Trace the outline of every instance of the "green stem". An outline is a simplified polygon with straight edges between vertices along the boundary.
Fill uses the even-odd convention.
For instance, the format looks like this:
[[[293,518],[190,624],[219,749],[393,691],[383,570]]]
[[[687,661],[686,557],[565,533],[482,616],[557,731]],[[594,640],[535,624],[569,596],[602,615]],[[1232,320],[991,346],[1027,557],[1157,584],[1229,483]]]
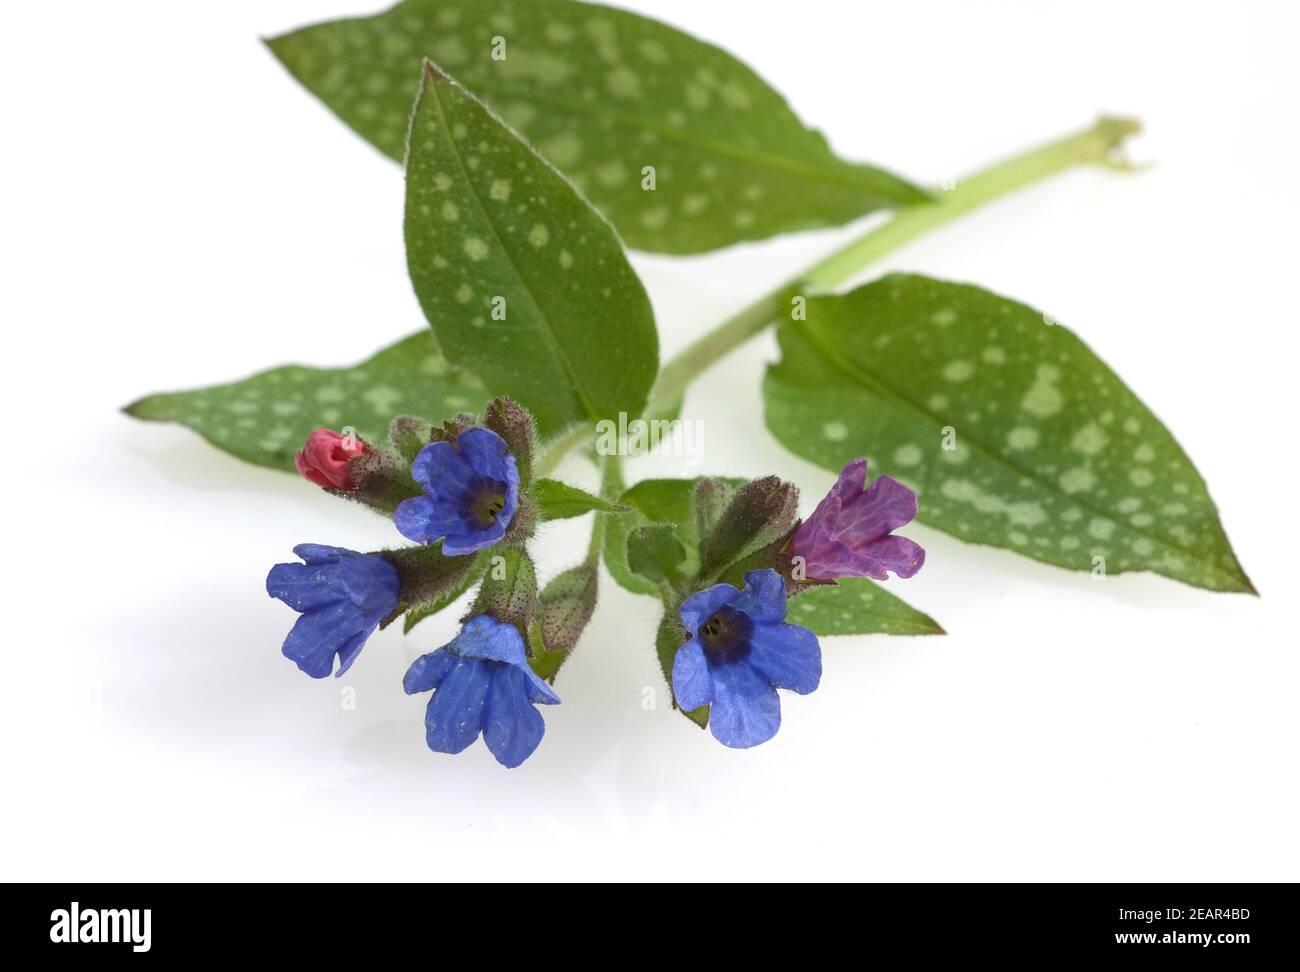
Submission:
[[[1094,164],[1117,168],[1132,168],[1115,157],[1125,138],[1140,132],[1140,124],[1132,119],[1104,117],[1088,129],[1001,162],[959,181],[952,190],[941,191],[934,201],[899,211],[886,223],[871,230],[816,263],[718,325],[664,365],[651,393],[644,415],[652,419],[670,413],[692,380],[714,363],[788,313],[792,295],[827,290],[847,281],[872,263],[909,242],[993,200],[1078,165]],[[547,476],[571,450],[591,441],[595,429],[581,422],[548,441],[534,464],[534,476]]]
[[[598,457],[598,465],[601,476],[600,497],[615,502],[623,493],[623,481],[621,469],[621,458],[617,455]],[[597,511],[594,515],[591,536],[585,561],[588,566],[594,567],[599,564],[602,554],[608,514]]]
[[[588,548],[584,563],[590,567],[596,567],[601,560],[606,529],[606,514],[598,511],[594,515]]]
[[[800,292],[826,290],[845,282],[872,263],[914,239],[960,217],[983,204],[1078,165],[1089,164],[1126,168],[1115,156],[1124,139],[1141,131],[1136,120],[1103,117],[1091,128],[1004,161],[959,181],[952,190],[940,192],[934,202],[899,211],[889,222],[875,228],[826,257],[737,313],[687,347],[664,366],[652,391],[646,414],[653,417],[664,413],[680,399],[690,382],[707,368],[789,312],[789,299]]]
[[[594,427],[586,422],[578,422],[557,435],[545,441],[532,467],[532,477],[539,478],[549,476],[559,464],[573,449],[591,441],[594,437]]]

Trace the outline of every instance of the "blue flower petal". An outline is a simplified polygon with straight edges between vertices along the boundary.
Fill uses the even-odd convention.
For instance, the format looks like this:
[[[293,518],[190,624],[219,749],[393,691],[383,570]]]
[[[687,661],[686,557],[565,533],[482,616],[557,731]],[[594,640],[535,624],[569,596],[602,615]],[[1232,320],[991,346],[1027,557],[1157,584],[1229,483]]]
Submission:
[[[507,485],[503,499],[503,508],[496,518],[497,522],[503,524],[509,524],[513,518],[518,506],[518,500],[520,479],[516,461],[514,455],[506,455],[503,460],[504,472],[502,480]]]
[[[714,737],[723,744],[732,748],[748,748],[762,743],[775,736],[780,724],[780,704],[776,689],[755,669],[745,662],[717,666],[713,671],[714,697],[710,712],[709,727]]]
[[[274,565],[267,575],[266,590],[271,597],[279,599],[299,613],[326,606],[348,598],[348,590],[333,565],[285,563]]]
[[[545,726],[542,717],[529,701],[526,675],[519,667],[497,664],[494,669],[483,728],[484,741],[498,762],[509,768],[517,767],[533,753],[543,738]]]
[[[680,608],[680,615],[683,625],[692,636],[698,633],[699,626],[704,623],[721,607],[737,599],[741,592],[730,584],[720,583],[692,595],[685,599]]]
[[[342,677],[348,670],[359,655],[373,629],[359,631],[341,645],[338,650],[339,667],[334,673],[336,678]]]
[[[455,666],[457,657],[444,647],[421,656],[410,666],[403,679],[403,687],[406,694],[414,694],[431,690],[437,687],[449,671]]]
[[[531,702],[542,704],[560,704],[560,698],[550,686],[533,672],[531,666],[525,665],[518,669],[525,674],[527,682],[528,696]]]
[[[300,670],[314,678],[324,678],[331,674],[336,653],[349,642],[364,626],[364,621],[357,607],[346,601],[339,601],[329,606],[304,613],[297,620],[283,643],[282,653],[297,664]]]
[[[746,661],[773,685],[807,695],[818,687],[822,671],[821,651],[816,635],[808,629],[792,624],[760,625],[755,626],[750,638],[751,651]]]
[[[443,552],[449,556],[461,556],[476,552],[496,544],[505,536],[507,520],[499,516],[493,524],[485,528],[474,528],[474,532],[459,535],[447,533],[443,545]]]
[[[748,614],[756,623],[769,624],[781,621],[785,618],[787,608],[785,586],[781,575],[771,568],[748,571],[745,576],[745,590],[734,606]]]
[[[526,665],[526,656],[523,636],[516,626],[499,620],[491,615],[484,614],[477,616],[466,622],[456,637],[447,647],[456,654],[468,658],[484,659],[514,665]]]
[[[460,509],[472,502],[474,495],[474,484],[482,478],[469,464],[463,455],[451,443],[439,442],[425,447],[417,457],[412,468],[425,492],[441,504]]]
[[[508,455],[507,443],[496,433],[484,427],[474,427],[461,432],[457,437],[457,445],[466,464],[479,476],[500,480],[505,480],[504,458]]]
[[[333,546],[309,543],[303,543],[294,547],[292,552],[308,564],[334,563],[345,556],[360,556],[355,551]]]
[[[431,492],[435,491],[434,486],[440,476],[450,472],[459,481],[467,478],[467,466],[454,445],[450,442],[440,441],[427,444],[421,448],[411,466],[411,473],[416,482]]]
[[[401,581],[397,569],[390,561],[378,554],[341,559],[338,568],[339,575],[351,601],[359,607],[369,622],[378,623],[394,609],[400,594]]]
[[[430,749],[439,752],[454,754],[461,752],[474,742],[481,732],[491,680],[491,665],[476,659],[459,658],[435,691],[426,711],[426,741]]]
[[[452,465],[429,471],[422,486],[426,492],[440,502],[456,509],[463,508],[473,501],[474,492],[471,486],[478,477],[461,458],[455,457]]]
[[[429,544],[445,533],[445,524],[432,522],[438,512],[438,506],[430,496],[424,495],[403,500],[398,505],[394,514],[394,523],[397,529],[404,537],[418,543]]]
[[[687,712],[712,702],[714,694],[713,680],[702,647],[697,639],[693,638],[679,649],[674,659],[672,674],[672,689],[679,706]]]

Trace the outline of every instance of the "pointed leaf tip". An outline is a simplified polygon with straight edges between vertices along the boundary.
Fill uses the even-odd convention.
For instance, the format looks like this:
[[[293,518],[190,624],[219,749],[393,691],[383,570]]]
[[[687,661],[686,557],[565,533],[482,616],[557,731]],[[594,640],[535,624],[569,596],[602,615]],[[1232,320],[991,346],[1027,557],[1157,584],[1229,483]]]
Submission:
[[[1172,434],[1110,368],[1067,328],[1044,313],[973,286],[896,273],[842,295],[811,299],[806,323],[779,331],[783,360],[769,369],[765,383],[766,422],[789,449],[835,472],[855,456],[870,456],[873,472],[900,478],[919,493],[919,520],[969,542],[1003,547],[1050,564],[1103,576],[1146,570],[1210,590],[1255,593],[1224,531],[1205,482]]]
[[[434,62],[427,58],[422,59],[422,80],[425,87],[435,83],[440,83],[455,84],[454,80]]]

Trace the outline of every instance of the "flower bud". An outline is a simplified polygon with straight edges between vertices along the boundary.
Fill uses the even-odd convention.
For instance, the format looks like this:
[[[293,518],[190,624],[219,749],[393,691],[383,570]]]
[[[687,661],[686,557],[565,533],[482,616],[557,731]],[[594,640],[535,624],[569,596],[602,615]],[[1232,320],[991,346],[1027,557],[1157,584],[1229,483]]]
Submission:
[[[295,456],[295,465],[298,471],[305,479],[323,488],[347,491],[355,489],[357,484],[349,465],[350,460],[367,452],[368,445],[354,434],[342,435],[327,428],[318,428],[312,431],[303,447]]]
[[[772,475],[745,483],[736,490],[717,519],[710,533],[701,538],[701,565],[703,573],[716,575],[728,566],[763,548],[785,534],[794,525],[798,496],[797,488]]]
[[[912,521],[917,512],[917,497],[912,490],[888,476],[880,476],[866,487],[867,461],[861,457],[845,466],[838,480],[811,516],[796,529],[791,540],[791,555],[803,558],[806,577],[816,580],[831,580],[838,577],[863,576],[885,581],[890,570],[901,578],[911,577],[920,570],[925,558],[925,551],[911,539],[891,534],[894,530]]]
[[[490,558],[490,565],[483,579],[473,605],[465,620],[483,614],[489,614],[500,621],[515,625],[523,634],[530,630],[538,599],[538,590],[535,567],[526,550],[521,547],[503,548],[503,552]]]
[[[389,427],[389,441],[395,451],[408,465],[413,462],[421,449],[431,441],[432,423],[425,419],[409,415],[399,415],[392,420]]]
[[[487,407],[484,414],[484,425],[502,438],[516,461],[522,484],[526,486],[531,478],[531,470],[534,448],[535,428],[532,418],[524,408],[508,398],[494,399]]]
[[[551,580],[541,592],[535,613],[535,630],[540,636],[539,652],[533,663],[534,672],[547,681],[553,683],[559,668],[573,650],[591,618],[596,604],[598,589],[598,571],[592,564],[583,564],[564,571]]]

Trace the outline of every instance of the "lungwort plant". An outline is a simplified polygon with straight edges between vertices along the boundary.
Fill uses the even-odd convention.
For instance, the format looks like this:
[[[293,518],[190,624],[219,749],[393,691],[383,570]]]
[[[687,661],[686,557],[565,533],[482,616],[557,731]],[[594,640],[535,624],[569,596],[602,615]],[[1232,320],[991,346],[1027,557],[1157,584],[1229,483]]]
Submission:
[[[932,192],[878,166],[840,159],[764,80],[725,51],[642,16],[570,0],[407,0],[376,16],[318,24],[268,40],[270,50],[305,88],[406,171],[405,236],[409,274],[429,327],[345,369],[279,367],[228,385],[147,397],[126,409],[140,419],[182,422],[235,457],[285,471],[391,520],[390,547],[364,553],[310,542],[268,573],[266,590],[298,613],[282,652],[315,679],[347,671],[375,631],[403,617],[406,630],[477,589],[456,637],[413,663],[403,682],[407,693],[428,693],[427,744],[438,752],[459,753],[480,737],[501,764],[515,767],[533,754],[545,731],[540,706],[559,703],[555,682],[596,606],[600,561],[617,584],[663,603],[658,632],[646,632],[678,709],[727,747],[753,747],[778,732],[781,691],[811,693],[821,680],[821,635],[941,633],[939,626],[877,583],[916,574],[926,553],[899,531],[913,519],[972,543],[1001,547],[1070,571],[1151,571],[1207,590],[1252,592],[1200,475],[1163,423],[1073,332],[1037,310],[975,286],[894,274],[845,292],[843,283],[895,248],[993,199],[1077,165],[1125,166],[1118,150],[1138,124],[1115,117]],[[840,474],[836,485],[801,523],[796,486],[779,478],[650,479],[625,486],[620,462],[647,421],[677,422],[690,381],[734,348],[774,326],[781,354],[762,379],[768,429],[793,453]],[[623,247],[685,255],[804,229],[840,225],[882,208],[895,211],[888,221],[778,285],[661,366],[653,309]],[[587,558],[539,576],[528,547],[540,524],[579,515],[593,518]],[[550,477],[568,452],[585,454],[600,468],[598,495]]]

